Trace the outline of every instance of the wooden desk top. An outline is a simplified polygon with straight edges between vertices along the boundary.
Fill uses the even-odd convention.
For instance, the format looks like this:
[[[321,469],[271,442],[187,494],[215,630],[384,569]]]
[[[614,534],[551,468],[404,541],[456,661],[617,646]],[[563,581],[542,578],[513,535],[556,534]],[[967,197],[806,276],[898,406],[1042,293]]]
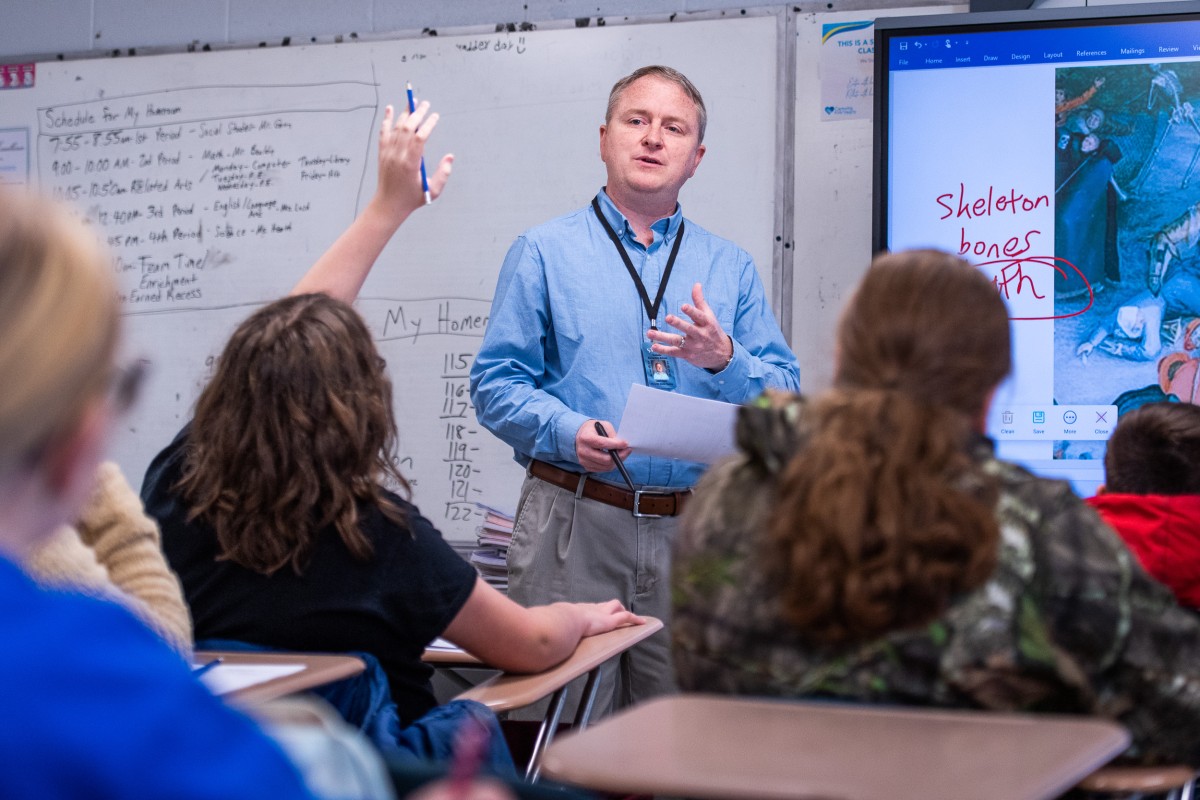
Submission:
[[[219,657],[223,660],[216,670],[226,666],[251,665],[298,665],[304,668],[299,672],[254,684],[245,688],[220,695],[225,699],[241,705],[255,705],[359,674],[365,670],[365,664],[358,658],[346,655],[244,651],[196,651],[194,658],[199,664]]]
[[[683,695],[656,699],[599,722],[583,732],[564,735],[547,749],[542,762],[544,776],[606,792],[749,800],[793,798],[832,800],[959,800],[1033,800],[1056,797],[1125,749],[1130,738],[1121,725],[1095,718],[859,706],[827,703],[739,699],[701,695]]]
[[[558,689],[662,629],[663,623],[655,617],[645,617],[646,624],[626,627],[582,639],[573,655],[560,664],[541,673],[527,674],[506,673],[492,677],[460,695],[457,699],[471,699],[482,703],[497,712],[523,707],[551,694]]]

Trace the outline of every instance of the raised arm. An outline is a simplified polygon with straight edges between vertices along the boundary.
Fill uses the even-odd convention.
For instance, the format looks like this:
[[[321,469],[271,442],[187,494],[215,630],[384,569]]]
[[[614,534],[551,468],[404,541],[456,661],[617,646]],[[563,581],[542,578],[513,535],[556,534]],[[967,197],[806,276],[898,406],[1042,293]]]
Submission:
[[[642,618],[628,611],[616,600],[599,603],[560,603],[524,608],[500,593],[479,578],[468,600],[444,632],[444,637],[495,668],[512,672],[539,672],[560,663],[571,655],[582,638],[630,625],[643,624]]]
[[[375,194],[362,212],[299,281],[291,294],[324,293],[346,302],[353,302],[381,252],[396,231],[412,212],[424,204],[424,195],[420,173],[420,165],[426,143],[439,118],[438,113],[429,114],[429,102],[421,102],[412,114],[402,112],[397,120],[393,106],[387,106],[380,131],[377,186]],[[446,154],[429,174],[430,195],[436,199],[445,187],[451,171],[454,155]]]

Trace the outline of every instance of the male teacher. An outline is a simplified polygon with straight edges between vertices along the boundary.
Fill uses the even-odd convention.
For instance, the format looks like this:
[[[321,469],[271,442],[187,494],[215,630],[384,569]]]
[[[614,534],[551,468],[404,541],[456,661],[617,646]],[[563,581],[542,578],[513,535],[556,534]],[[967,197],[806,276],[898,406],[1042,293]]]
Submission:
[[[705,108],[699,92],[684,75],[668,67],[648,65],[619,80],[612,89],[600,135],[600,154],[607,171],[607,184],[588,206],[526,232],[510,247],[500,273],[488,327],[471,372],[471,394],[480,423],[514,448],[516,461],[527,467],[508,557],[510,597],[523,605],[618,598],[636,613],[669,619],[669,552],[681,511],[704,465],[633,452],[614,432],[632,385],[737,403],[747,402],[770,387],[799,390],[798,366],[770,310],[756,268],[747,252],[684,218],[677,197],[704,157]],[[613,682],[601,687],[596,710],[628,704],[674,690],[668,631],[664,630],[625,654]],[[614,456],[623,459],[637,491],[631,491],[614,465]]]

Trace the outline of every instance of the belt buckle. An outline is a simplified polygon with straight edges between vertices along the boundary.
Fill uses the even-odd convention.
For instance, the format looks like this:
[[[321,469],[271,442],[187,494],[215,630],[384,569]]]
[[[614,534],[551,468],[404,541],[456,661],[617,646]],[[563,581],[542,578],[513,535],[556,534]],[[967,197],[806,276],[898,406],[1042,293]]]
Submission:
[[[668,515],[659,514],[640,513],[640,500],[643,493],[662,494],[658,491],[634,490],[634,495],[632,513],[635,518],[646,518],[650,519],[663,518]]]

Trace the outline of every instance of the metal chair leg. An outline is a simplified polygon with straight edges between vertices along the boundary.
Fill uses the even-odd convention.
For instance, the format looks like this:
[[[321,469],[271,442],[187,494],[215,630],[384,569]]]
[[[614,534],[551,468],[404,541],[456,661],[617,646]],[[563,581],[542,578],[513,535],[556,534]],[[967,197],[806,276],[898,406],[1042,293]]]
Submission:
[[[525,774],[526,779],[532,782],[537,782],[541,769],[540,760],[544,750],[552,742],[560,720],[565,704],[567,687],[564,686],[553,693],[550,705],[550,712],[543,721],[539,729]]]
[[[574,726],[579,731],[585,730],[589,725],[599,687],[599,681],[603,668],[602,664],[589,672],[586,680],[580,705],[577,709]]]

